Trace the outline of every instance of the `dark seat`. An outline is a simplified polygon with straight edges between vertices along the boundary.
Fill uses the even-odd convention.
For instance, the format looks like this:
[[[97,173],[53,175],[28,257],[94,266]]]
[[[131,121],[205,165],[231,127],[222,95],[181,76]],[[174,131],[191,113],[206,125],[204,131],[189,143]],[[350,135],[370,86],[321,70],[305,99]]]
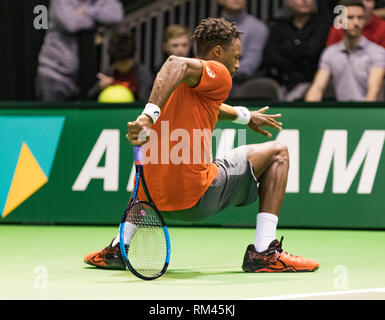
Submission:
[[[265,101],[282,101],[282,96],[281,89],[277,81],[273,79],[264,77],[259,77],[261,78],[256,78],[250,79],[241,84],[234,92],[233,97],[240,99],[249,99]]]

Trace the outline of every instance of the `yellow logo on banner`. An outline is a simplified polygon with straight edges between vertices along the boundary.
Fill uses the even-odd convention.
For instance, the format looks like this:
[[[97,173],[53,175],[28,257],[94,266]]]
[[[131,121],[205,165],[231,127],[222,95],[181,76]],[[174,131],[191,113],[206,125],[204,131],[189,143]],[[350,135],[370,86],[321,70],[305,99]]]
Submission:
[[[3,219],[5,217],[35,192],[48,182],[48,179],[25,142],[23,143],[16,167],[7,199],[2,215]]]

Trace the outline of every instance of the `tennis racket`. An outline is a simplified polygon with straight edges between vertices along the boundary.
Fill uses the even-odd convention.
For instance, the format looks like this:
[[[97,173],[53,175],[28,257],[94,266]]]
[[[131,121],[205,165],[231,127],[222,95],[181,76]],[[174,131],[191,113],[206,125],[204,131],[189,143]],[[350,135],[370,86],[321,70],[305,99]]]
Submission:
[[[143,167],[142,148],[139,146],[134,146],[134,160],[136,172],[135,178],[134,189],[131,198],[123,216],[120,226],[120,249],[124,261],[129,270],[136,276],[144,280],[151,280],[161,277],[166,271],[169,263],[171,250],[168,230],[164,220],[151,198],[146,185],[143,172]],[[140,183],[141,184],[148,201],[139,200],[137,196]]]

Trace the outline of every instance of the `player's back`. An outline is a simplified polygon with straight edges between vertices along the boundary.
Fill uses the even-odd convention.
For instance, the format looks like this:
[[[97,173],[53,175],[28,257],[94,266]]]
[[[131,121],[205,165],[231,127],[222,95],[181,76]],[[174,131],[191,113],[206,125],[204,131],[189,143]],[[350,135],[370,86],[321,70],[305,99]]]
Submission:
[[[224,65],[215,61],[202,61],[202,76],[198,85],[193,88],[182,82],[171,95],[162,110],[161,115],[153,127],[149,142],[143,146],[144,157],[145,161],[144,172],[150,193],[160,211],[171,211],[187,209],[195,205],[217,175],[217,166],[211,162],[211,136],[217,122],[220,105],[227,97],[231,89],[232,83],[230,74]]]

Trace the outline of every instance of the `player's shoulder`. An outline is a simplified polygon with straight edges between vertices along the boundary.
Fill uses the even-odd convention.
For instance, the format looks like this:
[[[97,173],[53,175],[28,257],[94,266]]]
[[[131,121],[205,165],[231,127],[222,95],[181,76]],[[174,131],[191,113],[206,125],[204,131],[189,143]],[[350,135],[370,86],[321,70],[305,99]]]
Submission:
[[[227,97],[231,89],[232,85],[232,78],[229,71],[225,65],[218,61],[214,60],[200,60],[202,64],[202,72],[201,79],[198,85],[192,89],[199,92],[207,94],[211,100],[215,100],[223,102]]]
[[[218,77],[230,76],[230,74],[226,66],[220,62],[215,60],[201,60],[203,65],[204,71],[209,76],[213,78],[220,76]]]

